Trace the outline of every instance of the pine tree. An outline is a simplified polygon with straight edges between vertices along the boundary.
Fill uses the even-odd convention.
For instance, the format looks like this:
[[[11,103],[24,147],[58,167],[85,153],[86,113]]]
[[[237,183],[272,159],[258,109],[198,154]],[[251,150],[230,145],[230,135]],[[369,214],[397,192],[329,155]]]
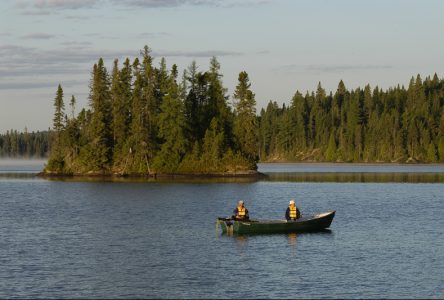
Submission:
[[[60,84],[59,83],[54,102],[55,111],[53,121],[53,128],[57,134],[58,135],[62,130],[64,126],[64,103],[63,99],[64,95],[63,94],[63,90]]]
[[[91,110],[91,119],[88,126],[88,145],[85,149],[84,158],[85,156],[84,163],[88,171],[97,172],[105,172],[110,166],[112,150],[111,147],[112,143],[111,128],[111,103],[110,84],[108,74],[104,64],[103,59],[99,59],[98,63],[94,65],[90,87],[90,93],[89,97]]]
[[[52,139],[51,146],[51,154],[49,158],[48,163],[45,169],[51,172],[63,172],[64,168],[64,157],[62,135],[65,124],[64,120],[65,118],[64,110],[63,89],[59,83],[54,102],[55,111],[53,121],[53,126],[55,133]],[[12,148],[11,146],[12,153],[16,154],[18,149],[17,141],[13,141],[15,142],[11,142]]]
[[[121,70],[118,67],[118,61],[115,59],[112,75],[111,91],[112,103],[112,124],[113,146],[113,158],[115,167],[121,166],[121,162],[126,159],[125,147],[129,132],[129,128],[131,120],[132,74],[132,68],[128,57],[125,61]]]
[[[335,161],[336,157],[336,143],[334,133],[331,133],[330,136],[328,145],[326,150],[325,157],[327,161]]]
[[[157,172],[168,173],[173,173],[177,172],[181,161],[186,152],[188,146],[184,131],[186,125],[185,121],[183,100],[181,98],[181,92],[177,83],[177,69],[176,65],[173,65],[166,92],[161,105],[161,112],[159,116],[159,136],[163,141],[160,151],[157,155],[154,162],[154,166]]]
[[[146,144],[146,160],[151,163],[158,148],[158,143],[157,139],[158,135],[158,116],[162,99],[165,92],[163,85],[159,89],[159,79],[155,77],[157,72],[153,67],[153,58],[151,55],[151,49],[147,46],[145,46],[142,54],[141,77],[142,75],[140,84],[141,88],[142,122],[147,131],[147,138],[144,140]],[[162,60],[164,65],[166,60]],[[166,65],[165,67],[165,73],[166,71]]]
[[[139,69],[139,63],[137,58],[133,64],[135,77],[132,102],[132,116],[130,130],[130,135],[127,146],[128,152],[127,157],[131,157],[131,161],[129,165],[129,171],[132,172],[142,174],[147,174],[151,172],[150,167],[150,162],[149,152],[151,148],[149,145],[149,139],[147,119],[147,104],[143,94],[144,80],[143,75]]]
[[[186,134],[187,138],[192,144],[200,139],[201,135],[200,125],[199,118],[200,120],[199,111],[198,91],[197,66],[194,60],[189,67],[184,75],[186,80],[189,84],[189,89],[188,93],[184,99],[185,116],[186,124]]]
[[[201,164],[203,168],[203,173],[223,172],[224,170],[222,164],[222,158],[224,151],[224,132],[219,129],[218,121],[214,117],[211,122],[210,126],[207,130],[204,137],[202,151]]]
[[[237,101],[236,106],[236,115],[234,125],[234,133],[242,153],[250,160],[254,163],[257,161],[258,155],[258,141],[257,130],[256,105],[255,96],[250,88],[251,86],[247,72],[244,71],[239,74],[237,86],[234,93],[234,97]]]

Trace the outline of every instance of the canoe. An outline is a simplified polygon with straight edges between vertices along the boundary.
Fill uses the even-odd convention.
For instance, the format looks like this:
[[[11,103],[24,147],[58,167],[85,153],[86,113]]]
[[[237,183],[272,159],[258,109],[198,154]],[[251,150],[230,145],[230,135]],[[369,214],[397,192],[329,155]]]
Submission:
[[[331,211],[309,216],[303,216],[295,221],[277,220],[259,220],[239,221],[235,221],[225,218],[218,218],[218,222],[222,229],[223,233],[247,234],[266,233],[278,233],[301,232],[305,232],[322,231],[330,226],[335,215],[335,211]]]

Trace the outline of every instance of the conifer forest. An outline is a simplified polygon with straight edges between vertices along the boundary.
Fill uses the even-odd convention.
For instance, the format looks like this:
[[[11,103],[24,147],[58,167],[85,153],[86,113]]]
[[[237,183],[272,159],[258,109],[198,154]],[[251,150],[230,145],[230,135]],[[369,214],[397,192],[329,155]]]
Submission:
[[[207,71],[201,71],[193,61],[181,75],[176,64],[168,68],[164,57],[155,66],[149,49],[146,45],[139,58],[120,62],[116,59],[110,73],[101,59],[92,67],[88,107],[75,114],[76,98],[72,96],[66,99],[61,84],[57,89],[54,101],[54,115],[52,129],[44,140],[38,140],[39,148],[33,147],[35,156],[44,156],[50,140],[49,158],[45,172],[61,174],[118,174],[122,175],[175,174],[239,174],[254,172],[257,162],[277,161],[282,162],[304,161],[315,162],[444,162],[444,80],[435,75],[422,79],[419,75],[412,77],[407,87],[398,85],[385,90],[367,85],[362,88],[348,89],[341,80],[335,91],[327,92],[319,82],[316,91],[304,92],[296,91],[290,102],[281,106],[272,100],[257,114],[255,97],[247,72],[241,71],[233,95],[229,95],[223,84],[219,61],[213,57]],[[0,138],[0,148],[4,156],[5,139],[3,134]]]

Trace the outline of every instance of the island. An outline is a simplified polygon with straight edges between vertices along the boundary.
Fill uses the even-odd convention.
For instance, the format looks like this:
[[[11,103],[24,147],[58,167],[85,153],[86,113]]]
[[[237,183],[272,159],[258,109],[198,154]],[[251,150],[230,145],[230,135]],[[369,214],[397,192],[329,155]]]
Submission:
[[[63,89],[59,83],[54,101],[53,127],[49,133],[49,161],[40,175],[47,176],[187,176],[257,176],[257,162],[334,162],[431,163],[444,162],[444,81],[436,76],[423,78],[419,75],[412,77],[407,88],[399,85],[385,90],[368,86],[348,90],[341,80],[336,91],[327,93],[319,82],[316,91],[303,93],[296,91],[290,103],[280,106],[273,100],[257,114],[255,95],[247,72],[241,71],[231,100],[223,84],[219,61],[214,56],[210,61],[209,70],[199,71],[196,62],[192,62],[179,77],[177,65],[168,68],[164,57],[156,67],[149,47],[145,46],[140,55],[132,60],[127,57],[121,65],[117,59],[109,73],[102,58],[93,66],[90,79],[89,106],[76,114],[76,98],[72,95],[66,109]]]
[[[213,57],[208,71],[199,72],[195,61],[186,69],[180,80],[176,64],[168,70],[165,58],[161,59],[158,67],[154,67],[150,49],[145,45],[140,57],[135,58],[132,63],[128,57],[120,67],[117,58],[110,74],[107,70],[101,57],[93,67],[90,83],[89,108],[81,110],[79,114],[75,115],[76,98],[72,96],[69,103],[69,112],[65,113],[65,105],[63,89],[59,83],[54,102],[54,111],[52,138],[48,162],[41,175],[46,176],[64,176],[69,175],[84,176],[168,176],[172,175],[207,176],[257,176],[258,140],[255,94],[251,91],[248,73],[240,72],[234,96],[235,103],[232,107],[228,101],[227,90],[223,85],[219,62]]]

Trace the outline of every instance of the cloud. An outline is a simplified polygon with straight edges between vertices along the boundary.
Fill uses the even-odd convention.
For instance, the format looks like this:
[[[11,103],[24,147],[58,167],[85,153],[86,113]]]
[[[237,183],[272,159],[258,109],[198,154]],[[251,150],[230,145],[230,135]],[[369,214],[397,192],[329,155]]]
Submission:
[[[133,59],[139,56],[140,52],[132,50],[123,50],[93,49],[87,46],[89,42],[64,42],[65,46],[57,49],[45,50],[33,47],[29,47],[14,45],[0,45],[0,77],[2,81],[0,85],[0,89],[33,89],[54,86],[55,81],[62,79],[65,85],[69,84],[73,85],[78,83],[77,79],[84,78],[83,86],[87,86],[87,82],[90,74],[93,63],[97,62],[100,57],[104,59],[107,66],[111,67],[112,61],[116,58],[122,61],[127,57]],[[152,53],[153,57],[177,57],[200,58],[216,56],[240,56],[245,54],[239,52],[224,50],[209,50],[187,51],[160,50]]]
[[[245,6],[260,5],[272,2],[269,0],[111,0],[111,2],[119,5],[123,5],[129,7],[157,8],[164,7],[176,7],[188,5],[191,6],[209,6],[222,7]]]
[[[86,41],[63,41],[65,42],[60,42],[60,45],[74,47],[82,47],[91,46],[92,44],[92,42]]]
[[[360,64],[353,65],[353,64],[329,65],[319,64],[301,65],[297,65],[293,64],[291,65],[287,65],[276,68],[275,71],[294,72],[305,72],[326,73],[343,72],[347,71],[366,70],[371,70],[390,69],[394,67],[390,65],[382,65]]]
[[[17,0],[14,6],[18,9],[22,11],[19,13],[23,15],[38,16],[51,15],[54,11],[67,10],[76,10],[86,8],[91,8],[100,2],[106,1],[104,0]]]
[[[39,9],[73,9],[88,8],[92,7],[97,4],[100,0],[36,0],[31,2],[34,2],[33,7]]]
[[[110,4],[131,9],[146,8],[171,8],[185,6],[196,6],[219,7],[248,7],[272,3],[272,0],[29,0],[17,0],[15,7],[22,10],[21,14],[28,15],[48,15],[54,12],[54,10],[76,10],[93,8],[100,4],[103,5]]]
[[[138,37],[143,38],[155,38],[165,36],[169,36],[170,34],[166,32],[143,32],[138,35]]]
[[[22,36],[23,39],[51,39],[56,37],[56,35],[49,34],[45,33],[31,33]]]
[[[73,15],[66,16],[66,19],[77,20],[89,20],[92,18],[89,16],[80,15],[78,16],[74,15]]]
[[[389,69],[393,67],[390,65],[308,65],[304,68],[308,71],[313,71],[330,72],[347,71],[352,70],[356,70],[385,69]]]
[[[154,51],[153,54],[154,56],[163,57],[161,56],[170,57],[192,57],[190,58],[197,57],[210,57],[217,56],[215,57],[230,56],[242,56],[243,54],[244,53],[234,51],[214,50],[191,51],[172,51],[166,50],[164,51],[160,51],[158,52]]]
[[[25,11],[21,12],[22,15],[33,16],[41,16],[50,15],[51,13],[50,11],[46,10],[23,10]]]
[[[0,90],[15,90],[34,89],[54,87],[54,90],[60,82],[57,80],[52,79],[53,80],[49,80],[42,82],[31,81],[19,82],[0,82]],[[65,80],[61,82],[61,83],[63,87],[69,87],[85,85],[85,81],[77,80]]]

